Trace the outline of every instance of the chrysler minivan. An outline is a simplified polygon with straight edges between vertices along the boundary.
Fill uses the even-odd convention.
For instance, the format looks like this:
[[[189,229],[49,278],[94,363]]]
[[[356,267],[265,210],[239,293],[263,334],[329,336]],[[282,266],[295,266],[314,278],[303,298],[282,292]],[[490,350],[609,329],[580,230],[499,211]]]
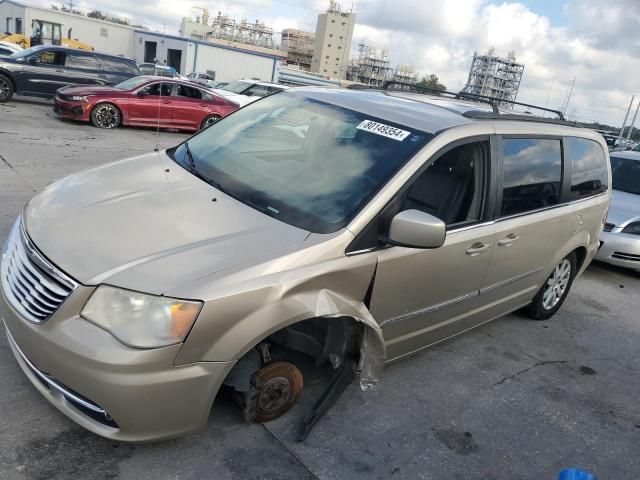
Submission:
[[[397,90],[353,90],[304,87],[275,93],[237,111],[173,148],[104,165],[53,182],[30,200],[14,224],[2,252],[0,310],[13,354],[33,385],[60,411],[92,432],[115,440],[140,441],[179,436],[205,427],[215,396],[224,384],[236,400],[246,422],[265,422],[286,413],[299,397],[305,384],[300,359],[341,372],[351,369],[364,390],[381,379],[384,365],[521,308],[534,319],[545,320],[559,311],[575,279],[595,257],[609,202],[611,179],[607,146],[599,134],[555,120],[500,111],[494,106],[443,94],[436,96]]]

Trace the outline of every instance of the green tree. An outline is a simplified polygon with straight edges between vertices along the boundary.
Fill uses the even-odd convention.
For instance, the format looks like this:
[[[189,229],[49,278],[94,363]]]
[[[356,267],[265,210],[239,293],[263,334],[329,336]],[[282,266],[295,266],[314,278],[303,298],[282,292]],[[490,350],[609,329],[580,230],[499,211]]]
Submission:
[[[440,82],[438,75],[434,74],[430,74],[424,76],[417,85],[423,87],[442,91],[447,90],[446,86]]]

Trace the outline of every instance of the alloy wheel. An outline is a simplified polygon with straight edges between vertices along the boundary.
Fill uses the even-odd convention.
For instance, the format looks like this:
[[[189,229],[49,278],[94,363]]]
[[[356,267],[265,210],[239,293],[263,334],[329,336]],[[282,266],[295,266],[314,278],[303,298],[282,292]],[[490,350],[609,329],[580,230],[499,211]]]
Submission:
[[[563,259],[555,268],[552,274],[547,281],[545,290],[543,294],[542,301],[543,307],[547,310],[552,310],[561,300],[567,290],[571,277],[571,262],[567,259]]]
[[[116,127],[119,123],[119,112],[114,107],[110,106],[102,106],[98,108],[95,116],[96,122],[100,128],[111,129]]]
[[[216,116],[210,116],[206,118],[204,122],[204,128],[205,128],[216,123],[219,119],[220,121],[220,117]]]
[[[10,90],[10,86],[6,79],[0,78],[0,99],[2,99],[6,98],[9,94]]]

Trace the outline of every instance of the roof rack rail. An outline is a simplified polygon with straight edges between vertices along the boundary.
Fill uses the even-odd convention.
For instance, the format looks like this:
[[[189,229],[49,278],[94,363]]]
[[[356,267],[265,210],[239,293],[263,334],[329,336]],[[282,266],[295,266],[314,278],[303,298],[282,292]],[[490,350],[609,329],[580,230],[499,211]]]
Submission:
[[[395,85],[408,87],[414,89],[419,92],[422,91],[433,94],[452,96],[453,98],[474,100],[483,103],[488,104],[492,107],[493,115],[483,112],[471,112],[477,117],[482,113],[485,118],[501,118],[501,116],[518,117],[519,120],[529,119],[533,121],[537,117],[523,114],[504,114],[500,112],[498,105],[501,103],[507,103],[552,113],[558,117],[557,121],[562,122],[567,122],[561,111],[520,102],[481,95],[464,92],[453,92],[444,90],[440,90],[411,83],[398,81],[386,81],[383,85],[383,90],[388,90]],[[556,120],[540,117],[540,121]]]

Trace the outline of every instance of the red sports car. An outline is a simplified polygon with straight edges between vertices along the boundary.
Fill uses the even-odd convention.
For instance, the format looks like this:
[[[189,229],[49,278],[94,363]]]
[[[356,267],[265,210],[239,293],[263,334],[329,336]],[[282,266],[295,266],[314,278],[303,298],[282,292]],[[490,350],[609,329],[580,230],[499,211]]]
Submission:
[[[216,94],[200,85],[187,81],[163,77],[147,76],[137,76],[110,87],[102,86],[69,86],[58,89],[55,99],[54,111],[64,118],[92,123],[95,127],[111,129],[123,125],[147,126],[189,130],[196,131],[214,123],[221,118],[238,109],[239,105]]]

